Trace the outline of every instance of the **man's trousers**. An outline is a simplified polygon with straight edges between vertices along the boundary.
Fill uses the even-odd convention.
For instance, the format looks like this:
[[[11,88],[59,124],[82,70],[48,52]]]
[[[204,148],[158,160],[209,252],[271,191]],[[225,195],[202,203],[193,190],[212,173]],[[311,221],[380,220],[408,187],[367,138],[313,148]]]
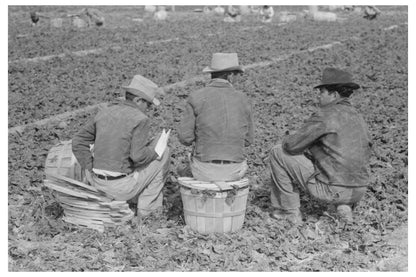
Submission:
[[[88,174],[87,179],[93,186],[102,191],[116,200],[123,201],[131,200],[133,203],[137,202],[137,207],[138,213],[145,215],[150,213],[150,212],[162,207],[163,197],[162,190],[169,170],[170,158],[170,152],[168,147],[166,149],[160,160],[155,160],[143,168],[138,169],[126,177],[114,180],[104,180],[99,178],[93,174]]]
[[[366,187],[349,187],[333,186],[322,183],[315,179],[315,170],[312,162],[303,155],[289,155],[284,152],[281,145],[279,144],[271,149],[269,156],[272,181],[271,186],[271,202],[273,207],[287,211],[292,211],[300,208],[300,204],[299,193],[298,189],[302,189],[307,192],[312,196],[317,199],[330,204],[353,204],[358,202],[362,197],[366,191]]]

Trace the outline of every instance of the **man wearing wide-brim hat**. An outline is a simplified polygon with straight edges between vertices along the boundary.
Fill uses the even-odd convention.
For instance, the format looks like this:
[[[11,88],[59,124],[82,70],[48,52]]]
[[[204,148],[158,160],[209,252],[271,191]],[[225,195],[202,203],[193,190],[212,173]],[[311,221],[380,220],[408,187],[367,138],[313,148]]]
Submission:
[[[142,215],[146,215],[155,210],[162,207],[163,196],[161,191],[168,171],[169,161],[169,149],[159,156],[154,149],[155,141],[149,143],[150,119],[145,115],[146,109],[152,105],[158,106],[160,102],[156,97],[159,90],[158,86],[151,81],[140,75],[135,75],[128,86],[121,87],[125,90],[125,100],[113,102],[96,114],[74,137],[72,141],[72,150],[79,163],[85,171],[88,182],[114,199],[122,201],[130,200],[137,205],[137,211]],[[90,151],[90,145],[93,145],[93,151]]]
[[[322,82],[314,88],[320,90],[320,110],[312,115],[296,133],[284,137],[282,144],[274,146],[269,154],[272,180],[271,202],[274,209],[270,216],[276,219],[287,219],[295,223],[302,223],[298,189],[303,189],[313,197],[337,208],[336,215],[347,222],[352,222],[352,209],[360,200],[365,193],[369,178],[367,167],[369,159],[371,141],[367,126],[361,115],[351,105],[349,97],[360,86],[352,81],[351,73],[335,68],[327,68],[323,71]]]
[[[248,169],[245,157],[245,147],[253,142],[254,131],[252,111],[246,95],[234,88],[231,82],[236,74],[241,74],[245,70],[239,65],[237,53],[213,53],[211,65],[204,68],[202,72],[211,74],[211,81],[203,88],[193,92],[189,95],[185,111],[178,130],[179,139],[181,143],[187,146],[193,145],[192,154],[190,158],[190,172],[183,168],[178,169],[178,174],[182,176],[191,175],[198,180],[209,181],[229,181],[241,179]]]

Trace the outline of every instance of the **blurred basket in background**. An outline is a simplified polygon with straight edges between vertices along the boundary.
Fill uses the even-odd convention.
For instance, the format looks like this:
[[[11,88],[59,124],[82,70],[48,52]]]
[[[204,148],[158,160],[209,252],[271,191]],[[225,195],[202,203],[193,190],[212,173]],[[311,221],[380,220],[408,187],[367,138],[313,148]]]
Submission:
[[[50,18],[50,23],[52,27],[59,28],[61,28],[63,25],[63,19],[61,18],[52,18],[51,20]]]

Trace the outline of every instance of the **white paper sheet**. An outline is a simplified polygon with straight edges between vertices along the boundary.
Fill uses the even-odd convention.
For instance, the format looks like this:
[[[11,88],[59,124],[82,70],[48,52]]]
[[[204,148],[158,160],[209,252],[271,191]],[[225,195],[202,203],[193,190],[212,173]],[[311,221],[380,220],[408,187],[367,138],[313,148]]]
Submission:
[[[162,131],[162,133],[155,147],[155,151],[158,155],[160,160],[167,146],[167,144],[171,130],[170,128],[167,133],[164,128]]]

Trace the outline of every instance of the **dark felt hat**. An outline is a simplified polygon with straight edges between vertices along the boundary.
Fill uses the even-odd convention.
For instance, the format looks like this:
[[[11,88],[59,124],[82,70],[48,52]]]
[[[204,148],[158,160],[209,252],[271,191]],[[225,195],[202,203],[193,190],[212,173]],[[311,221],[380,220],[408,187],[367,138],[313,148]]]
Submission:
[[[349,87],[353,89],[358,89],[360,86],[352,81],[352,75],[349,73],[345,71],[339,69],[333,68],[325,68],[323,72],[321,84],[317,86],[313,87],[315,88],[319,88],[332,85],[341,85]]]

